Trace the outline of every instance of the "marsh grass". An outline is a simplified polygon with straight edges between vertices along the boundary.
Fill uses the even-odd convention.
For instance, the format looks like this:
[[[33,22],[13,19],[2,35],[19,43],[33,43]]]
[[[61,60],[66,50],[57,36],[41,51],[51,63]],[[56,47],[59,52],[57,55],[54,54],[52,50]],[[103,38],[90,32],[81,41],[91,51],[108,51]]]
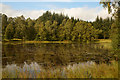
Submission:
[[[4,41],[1,43],[6,44],[10,44],[14,45],[23,44],[30,44],[35,43],[33,44],[38,43],[61,43],[59,44],[64,43],[75,43],[71,41],[29,41],[17,40],[13,40],[15,41],[12,40],[10,41]]]
[[[6,66],[7,67],[3,69],[2,72],[2,78],[118,78],[118,63],[115,61],[114,61],[110,64],[109,65],[104,63],[100,64],[99,65],[92,62],[83,64],[79,63],[80,64],[69,65],[65,67],[64,67],[45,69],[41,67],[36,63],[32,63],[29,65],[25,63],[23,67],[18,67],[18,66],[14,64]]]

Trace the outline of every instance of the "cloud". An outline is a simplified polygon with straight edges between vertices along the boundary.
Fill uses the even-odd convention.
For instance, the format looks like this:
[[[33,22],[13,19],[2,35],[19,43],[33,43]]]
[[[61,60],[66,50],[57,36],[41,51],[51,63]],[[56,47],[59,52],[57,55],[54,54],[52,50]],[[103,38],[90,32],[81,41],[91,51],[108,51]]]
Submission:
[[[73,2],[75,0],[3,0],[5,1],[1,1],[4,2]]]
[[[2,2],[101,2],[99,1],[104,2],[109,2],[109,0],[2,0]],[[120,0],[115,0],[118,1]],[[113,1],[114,0],[112,0],[112,1]]]
[[[61,14],[59,13],[61,13],[65,15],[68,15],[70,17],[75,17],[77,19],[78,18],[82,20],[90,21],[94,21],[97,16],[99,16],[103,18],[109,17],[112,15],[108,14],[107,10],[106,10],[103,8],[97,7],[93,8],[85,7],[81,7],[79,8],[74,8],[66,9],[68,8],[58,9],[52,9],[48,11],[51,11],[53,14],[53,12]],[[0,12],[4,13],[5,14],[10,17],[14,17],[24,15],[25,17],[26,18],[31,17],[29,18],[35,19],[42,15],[42,14],[46,12],[46,10],[15,10],[10,7],[10,6],[2,4],[0,4],[1,7],[2,5],[2,10]]]
[[[2,0],[2,2],[101,2],[99,1],[107,2],[104,0]],[[108,1],[110,0],[106,0]]]
[[[70,17],[75,17],[77,19],[78,18],[84,20],[90,21],[94,21],[97,16],[99,16],[103,18],[109,17],[112,16],[108,14],[107,11],[107,10],[99,8],[101,7],[92,8],[84,7],[80,7],[82,8],[77,8],[63,9],[55,10],[51,10],[51,12],[62,13],[65,15],[68,15]]]
[[[45,10],[15,10],[13,9],[9,6],[8,5],[0,4],[0,8],[1,6],[2,8],[0,11],[1,12],[4,14],[5,14],[10,17],[15,17],[23,15],[27,18],[30,17],[30,18],[35,19],[42,15],[42,14],[46,12]]]

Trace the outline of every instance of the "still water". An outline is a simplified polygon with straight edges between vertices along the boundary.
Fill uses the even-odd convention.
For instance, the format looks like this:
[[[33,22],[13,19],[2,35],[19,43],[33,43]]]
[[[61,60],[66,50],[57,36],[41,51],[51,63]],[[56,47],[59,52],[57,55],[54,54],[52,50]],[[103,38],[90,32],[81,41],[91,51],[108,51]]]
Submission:
[[[74,64],[83,63],[89,63],[94,62],[98,64],[103,63],[109,64],[108,63],[112,60],[116,58],[112,57],[110,43],[101,43],[103,44],[97,43],[86,44],[74,43],[19,43],[21,44],[13,43],[9,43],[7,44],[3,43],[2,46],[2,67],[5,68],[5,67],[10,65],[25,66],[25,64],[29,65],[34,63],[35,64],[39,65],[45,68],[55,67],[60,66],[65,66]]]

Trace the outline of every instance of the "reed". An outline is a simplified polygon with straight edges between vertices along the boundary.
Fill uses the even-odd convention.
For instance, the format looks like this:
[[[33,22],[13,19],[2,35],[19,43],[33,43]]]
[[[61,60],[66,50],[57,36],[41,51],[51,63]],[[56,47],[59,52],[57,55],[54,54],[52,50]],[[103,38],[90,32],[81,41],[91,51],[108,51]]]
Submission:
[[[108,65],[108,64],[103,63],[98,65],[99,64],[92,63],[86,64],[88,63],[84,64],[82,64],[78,63],[80,64],[69,65],[65,67],[59,68],[61,67],[57,68],[53,69],[54,68],[50,69],[47,69],[47,70],[41,67],[36,63],[32,63],[29,65],[26,64],[26,62],[22,68],[17,66],[18,65],[12,64],[13,65],[8,65],[7,67],[2,70],[2,78],[118,78],[118,62],[114,61],[112,63]]]

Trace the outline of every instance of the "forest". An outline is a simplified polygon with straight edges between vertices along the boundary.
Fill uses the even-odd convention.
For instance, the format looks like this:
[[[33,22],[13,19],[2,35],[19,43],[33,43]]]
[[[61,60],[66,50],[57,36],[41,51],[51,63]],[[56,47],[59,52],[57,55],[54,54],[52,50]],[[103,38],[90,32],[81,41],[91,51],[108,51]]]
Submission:
[[[43,15],[36,19],[27,18],[26,20],[22,14],[22,16],[11,18],[13,17],[8,17],[7,15],[3,14],[1,14],[2,18],[2,37],[3,41],[8,40],[18,39],[25,40],[29,40],[46,41],[72,41],[85,42],[94,41],[96,39],[108,39],[112,38],[110,36],[112,33],[112,29],[111,29],[113,22],[114,24],[114,19],[107,17],[109,18],[104,19],[98,16],[96,16],[96,20],[92,22],[93,21],[84,21],[79,19],[75,19],[74,17],[69,18],[69,17],[62,14],[52,13],[48,11],[46,11]]]
[[[22,78],[48,78],[46,79],[53,78],[65,78],[63,79],[72,78],[79,78],[81,79],[86,78],[90,79],[94,78],[99,79],[97,78],[107,79],[105,78],[111,79],[111,78],[115,79],[119,79],[119,71],[120,49],[120,0],[118,3],[117,0],[111,0],[114,2],[109,2],[109,0],[101,1],[100,4],[102,4],[104,8],[108,8],[108,13],[112,15],[112,17],[103,18],[97,15],[95,21],[86,21],[72,17],[71,18],[66,15],[62,14],[53,13],[49,11],[47,11],[40,16],[36,19],[27,18],[23,15],[15,17],[8,17],[7,14],[0,14],[0,24],[2,24],[2,31],[0,35],[2,34],[2,53],[2,67],[1,72],[3,80],[4,79],[11,78],[15,79]],[[81,42],[85,42],[85,45],[84,43],[82,44]]]

